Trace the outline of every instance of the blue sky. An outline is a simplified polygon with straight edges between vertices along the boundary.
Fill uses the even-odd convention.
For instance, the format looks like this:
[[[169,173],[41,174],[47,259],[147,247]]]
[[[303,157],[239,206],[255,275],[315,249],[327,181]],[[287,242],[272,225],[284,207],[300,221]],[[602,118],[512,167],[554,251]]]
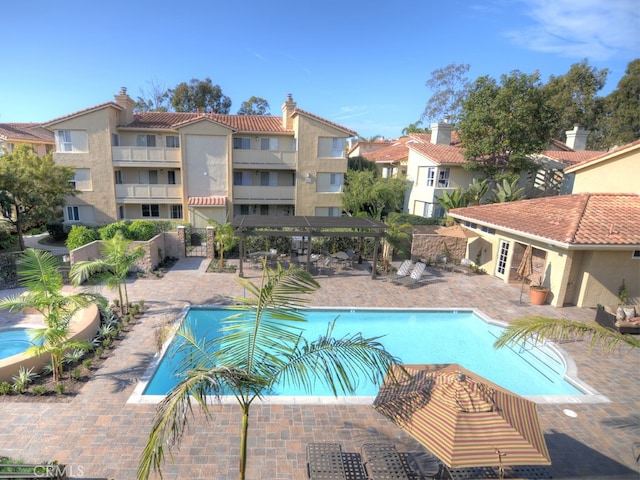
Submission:
[[[399,3],[378,1],[290,0],[220,2],[193,0],[179,2],[137,0],[98,2],[83,0],[33,0],[3,4],[3,58],[0,77],[0,122],[42,122],[110,100],[124,85],[134,100],[154,83],[168,89],[188,80],[211,78],[233,102],[230,113],[236,113],[242,102],[254,95],[268,100],[271,114],[278,115],[287,94],[291,93],[298,107],[356,131],[362,136],[399,137],[403,128],[419,120],[431,93],[425,84],[433,70],[455,63],[471,64],[470,80],[486,74],[496,78],[517,69],[528,74],[539,71],[543,80],[566,73],[571,65],[587,58],[590,65],[611,70],[602,96],[614,89],[631,59],[640,58],[640,11],[637,0],[451,0],[444,2],[409,0]]]

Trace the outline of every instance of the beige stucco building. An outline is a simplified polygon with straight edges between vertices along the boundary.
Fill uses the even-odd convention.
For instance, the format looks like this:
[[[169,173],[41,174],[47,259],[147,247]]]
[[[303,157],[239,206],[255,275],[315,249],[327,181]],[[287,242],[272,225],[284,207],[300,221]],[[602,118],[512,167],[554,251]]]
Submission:
[[[124,88],[115,97],[115,102],[108,102],[53,120],[45,126],[55,134],[56,148],[53,158],[57,163],[75,167],[77,196],[68,198],[65,208],[65,222],[100,225],[123,219],[181,219],[197,227],[205,227],[210,219],[223,223],[240,214],[274,215],[341,216],[341,196],[347,164],[345,153],[346,139],[357,133],[300,109],[289,95],[282,106],[282,116],[269,116],[158,112],[133,113],[134,103]]]
[[[53,152],[55,146],[53,135],[39,123],[0,123],[0,156],[5,152],[12,153],[15,147],[20,144],[26,144],[32,146],[36,154],[41,157]]]
[[[467,257],[476,262],[489,273],[507,282],[525,282],[540,281],[551,290],[547,302],[558,307],[568,304],[586,307],[619,303],[618,293],[623,284],[626,288],[629,303],[640,303],[640,140],[568,168],[564,172],[573,177],[573,194],[455,209],[451,211],[450,215],[479,233],[480,237],[468,241]],[[518,268],[528,244],[533,248],[533,273],[524,279],[517,274]]]

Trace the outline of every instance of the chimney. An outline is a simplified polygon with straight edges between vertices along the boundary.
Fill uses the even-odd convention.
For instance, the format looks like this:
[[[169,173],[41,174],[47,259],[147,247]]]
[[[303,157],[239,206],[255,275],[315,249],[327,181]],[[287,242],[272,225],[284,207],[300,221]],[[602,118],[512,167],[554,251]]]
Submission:
[[[291,116],[295,109],[297,104],[293,101],[292,94],[289,93],[285,102],[282,106],[282,122],[283,128],[289,130],[293,130],[293,121]]]
[[[574,130],[566,131],[566,145],[570,148],[577,151],[582,151],[586,149],[587,138],[591,131],[585,130],[581,130],[579,125],[575,125],[573,129]]]
[[[431,136],[431,143],[438,145],[451,145],[451,132],[452,126],[449,122],[447,117],[445,117],[445,120],[440,122],[430,124],[430,127],[432,131]]]
[[[126,87],[121,87],[120,93],[114,96],[116,103],[123,108],[121,120],[120,124],[127,125],[133,121],[133,109],[135,102],[128,96]]]

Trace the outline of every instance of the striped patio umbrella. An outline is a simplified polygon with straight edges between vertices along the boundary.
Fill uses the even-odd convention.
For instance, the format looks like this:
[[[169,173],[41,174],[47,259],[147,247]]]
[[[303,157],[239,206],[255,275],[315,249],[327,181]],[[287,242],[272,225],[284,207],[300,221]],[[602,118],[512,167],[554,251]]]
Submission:
[[[505,466],[528,465],[551,465],[550,457],[538,419],[536,404],[465,369],[457,364],[444,365],[404,366],[408,375],[403,376],[398,367],[387,376],[374,402],[374,408],[391,419],[423,445],[450,468],[483,467],[498,467],[501,471]]]

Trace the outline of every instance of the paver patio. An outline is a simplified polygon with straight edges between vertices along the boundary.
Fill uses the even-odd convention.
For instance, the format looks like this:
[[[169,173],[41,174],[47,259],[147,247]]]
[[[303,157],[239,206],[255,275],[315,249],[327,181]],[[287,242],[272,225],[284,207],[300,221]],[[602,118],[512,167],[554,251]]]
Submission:
[[[134,302],[144,298],[148,311],[77,396],[67,403],[36,403],[0,402],[0,454],[33,462],[52,458],[68,465],[70,477],[76,479],[133,479],[152,423],[155,406],[126,403],[155,352],[154,327],[164,321],[174,318],[185,305],[215,303],[226,296],[240,296],[244,293],[232,274],[206,274],[199,259],[180,260],[162,279],[135,279],[129,283],[129,295]],[[638,479],[640,471],[632,449],[634,442],[640,442],[640,351],[627,351],[605,354],[598,350],[590,352],[587,342],[571,342],[561,346],[575,362],[579,378],[610,399],[605,403],[539,404],[538,411],[552,459],[553,478],[592,479]],[[247,479],[306,479],[305,445],[311,442],[340,442],[347,453],[356,453],[364,442],[381,441],[394,443],[400,452],[420,451],[420,445],[368,405],[255,405],[251,412]],[[313,297],[313,305],[332,306],[377,307],[475,308],[496,319],[506,321],[528,314],[536,314],[591,321],[595,311],[571,307],[558,309],[547,306],[531,307],[526,298],[520,303],[520,289],[503,283],[493,277],[442,273],[437,282],[412,289],[377,280],[372,282],[365,268],[317,278],[322,287]],[[199,413],[174,456],[174,463],[167,462],[163,470],[166,479],[237,479],[240,420],[239,409],[234,405],[213,406],[214,418],[209,425]],[[0,324],[18,321],[17,315],[0,312]],[[259,281],[259,269],[247,269],[246,276]],[[563,409],[571,409],[578,415],[574,418],[564,415]],[[0,296],[14,292],[0,290]]]

